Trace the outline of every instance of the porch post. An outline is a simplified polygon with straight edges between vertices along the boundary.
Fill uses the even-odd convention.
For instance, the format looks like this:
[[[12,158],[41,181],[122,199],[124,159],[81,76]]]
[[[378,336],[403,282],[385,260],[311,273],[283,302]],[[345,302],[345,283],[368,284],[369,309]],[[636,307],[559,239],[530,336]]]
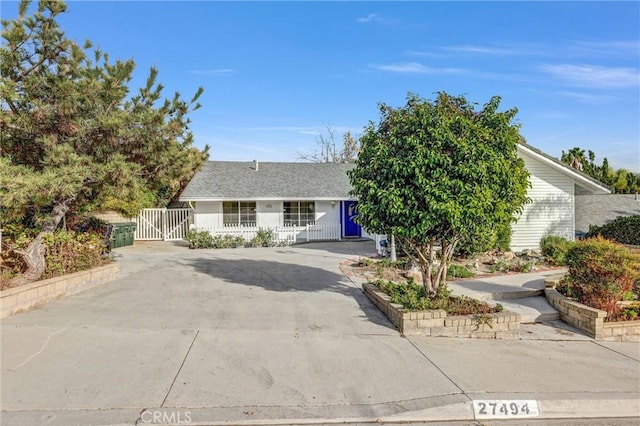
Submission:
[[[396,250],[394,235],[395,234],[391,233],[390,250],[390,259],[392,262],[396,262],[397,261]]]

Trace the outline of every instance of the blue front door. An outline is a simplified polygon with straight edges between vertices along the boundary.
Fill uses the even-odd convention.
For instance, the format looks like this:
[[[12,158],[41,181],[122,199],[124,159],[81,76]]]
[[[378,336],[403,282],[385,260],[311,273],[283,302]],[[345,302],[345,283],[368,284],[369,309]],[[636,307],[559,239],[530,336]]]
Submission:
[[[343,201],[342,220],[342,225],[343,237],[347,238],[352,237],[361,237],[361,227],[354,220],[357,215],[357,201]]]

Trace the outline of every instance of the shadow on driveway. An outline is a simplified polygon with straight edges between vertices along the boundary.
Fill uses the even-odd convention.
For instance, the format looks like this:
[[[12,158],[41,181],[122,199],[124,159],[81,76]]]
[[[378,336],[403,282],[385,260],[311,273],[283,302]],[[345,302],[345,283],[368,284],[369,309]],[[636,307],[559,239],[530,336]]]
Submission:
[[[333,293],[345,296],[356,301],[360,309],[368,321],[391,329],[395,329],[387,319],[364,294],[361,289],[356,286],[343,275],[319,267],[315,267],[293,263],[286,263],[270,260],[238,259],[196,258],[192,259],[185,259],[182,263],[189,265],[196,271],[224,281],[225,283],[255,287],[260,287],[270,292]],[[330,301],[321,300],[325,303],[330,303]]]

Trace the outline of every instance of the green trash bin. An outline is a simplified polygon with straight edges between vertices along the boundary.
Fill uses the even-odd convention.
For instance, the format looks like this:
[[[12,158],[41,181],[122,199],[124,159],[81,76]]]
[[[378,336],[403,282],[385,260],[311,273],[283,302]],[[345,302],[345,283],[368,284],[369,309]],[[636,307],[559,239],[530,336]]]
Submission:
[[[133,245],[134,241],[136,226],[136,222],[132,222],[128,224],[128,226],[124,229],[126,229],[125,238],[125,245]]]
[[[110,238],[110,245],[111,249],[114,249],[120,247],[121,239],[120,235],[121,231],[120,227],[116,224],[112,224],[112,228]]]
[[[129,222],[125,223],[114,223],[111,236],[111,243],[110,245],[112,249],[130,245],[133,245],[136,224],[133,222]]]

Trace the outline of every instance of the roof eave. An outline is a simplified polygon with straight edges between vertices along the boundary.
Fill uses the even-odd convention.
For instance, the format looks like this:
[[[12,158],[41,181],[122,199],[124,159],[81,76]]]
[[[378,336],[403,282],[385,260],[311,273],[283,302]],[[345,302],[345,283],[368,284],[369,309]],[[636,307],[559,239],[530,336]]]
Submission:
[[[184,202],[210,202],[233,201],[340,201],[353,200],[356,198],[345,196],[337,196],[335,197],[223,197],[225,198],[217,197],[179,197],[179,201]]]
[[[575,184],[582,188],[595,194],[607,194],[612,193],[610,189],[603,185],[599,184],[592,180],[575,171],[566,165],[560,164],[555,160],[553,160],[541,154],[527,145],[522,144],[518,144],[518,149],[520,149],[544,163],[561,172],[572,177],[574,180]]]

